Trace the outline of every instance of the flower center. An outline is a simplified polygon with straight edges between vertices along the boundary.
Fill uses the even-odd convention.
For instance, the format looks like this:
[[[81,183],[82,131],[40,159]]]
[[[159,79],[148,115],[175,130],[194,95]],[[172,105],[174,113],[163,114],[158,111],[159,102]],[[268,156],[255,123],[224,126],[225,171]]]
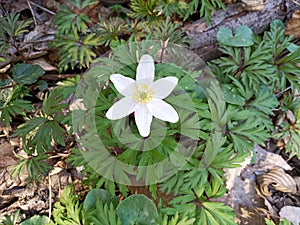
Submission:
[[[133,98],[135,102],[140,103],[146,104],[150,102],[152,100],[154,93],[149,87],[148,85],[144,84],[136,84],[136,87],[132,90],[133,94],[132,98]]]

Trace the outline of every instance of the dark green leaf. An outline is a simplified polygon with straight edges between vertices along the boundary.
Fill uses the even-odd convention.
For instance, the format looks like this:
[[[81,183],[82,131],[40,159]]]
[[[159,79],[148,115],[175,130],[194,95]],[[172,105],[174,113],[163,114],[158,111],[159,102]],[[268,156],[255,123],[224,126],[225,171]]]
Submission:
[[[38,65],[25,64],[21,63],[23,64],[18,64],[14,66],[12,72],[12,76],[14,79],[14,81],[20,84],[32,84],[36,82],[38,78],[44,74],[46,72]]]

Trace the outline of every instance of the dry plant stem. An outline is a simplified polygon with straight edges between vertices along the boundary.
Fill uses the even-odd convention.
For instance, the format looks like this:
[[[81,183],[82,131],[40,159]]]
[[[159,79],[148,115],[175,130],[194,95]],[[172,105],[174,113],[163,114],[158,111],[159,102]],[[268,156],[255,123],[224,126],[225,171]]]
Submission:
[[[281,92],[277,94],[276,95],[277,98],[280,97],[285,94],[285,93],[291,89],[291,86],[288,87],[284,90]]]
[[[34,23],[36,28],[38,26],[37,23],[35,15],[30,2],[27,0],[27,4],[28,4],[30,10],[33,17]]]
[[[41,6],[38,4],[31,1],[26,0],[30,3],[30,4],[35,6],[41,9],[50,14],[55,15],[56,15],[55,12],[52,11],[42,6]]]
[[[49,210],[48,223],[49,223],[51,219],[52,209],[52,194],[51,181],[51,177],[49,173],[48,178],[49,181],[48,182],[49,187],[48,185],[49,193]]]
[[[22,61],[26,63],[27,63],[28,60],[27,59],[24,55],[22,51],[20,50],[20,46],[18,46],[16,39],[16,37],[13,37],[13,41],[10,43],[12,47],[14,47],[19,54]]]
[[[300,3],[295,0],[291,0],[292,2],[299,6],[300,6]]]
[[[0,90],[2,90],[14,87],[16,85],[9,85],[1,87],[0,86]]]
[[[162,51],[160,57],[160,63],[162,63],[163,62],[163,58],[166,47],[167,49],[168,41],[170,39],[165,40],[167,41],[163,41],[162,47]]]
[[[72,78],[77,76],[78,75],[80,74],[45,74],[47,75],[43,75],[41,78],[41,79],[46,80],[54,80],[59,79]]]
[[[7,75],[6,76],[7,78],[12,80],[12,84],[6,86],[0,87],[0,90],[8,89],[9,88],[14,88],[12,87],[16,86],[16,84],[13,80],[11,76]]]

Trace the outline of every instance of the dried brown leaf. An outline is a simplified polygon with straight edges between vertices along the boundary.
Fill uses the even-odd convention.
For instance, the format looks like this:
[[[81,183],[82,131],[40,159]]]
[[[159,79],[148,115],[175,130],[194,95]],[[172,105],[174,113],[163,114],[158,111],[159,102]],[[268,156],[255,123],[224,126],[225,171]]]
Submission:
[[[294,12],[291,19],[288,22],[286,26],[285,34],[288,35],[293,35],[297,38],[300,37],[300,10],[298,10]]]
[[[257,177],[257,179],[262,195],[267,196],[271,196],[269,189],[270,186],[274,188],[276,190],[281,192],[290,193],[296,193],[297,191],[297,186],[295,180],[281,168],[279,167],[275,167],[266,173]]]

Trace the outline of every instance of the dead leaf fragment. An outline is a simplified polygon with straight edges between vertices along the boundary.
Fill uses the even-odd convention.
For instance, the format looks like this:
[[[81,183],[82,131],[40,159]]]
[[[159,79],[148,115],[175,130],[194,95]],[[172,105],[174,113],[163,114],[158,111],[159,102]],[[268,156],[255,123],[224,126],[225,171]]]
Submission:
[[[243,9],[247,11],[264,11],[265,9],[265,1],[263,0],[241,0],[241,1],[244,5],[243,4]]]
[[[30,63],[34,65],[38,65],[42,67],[44,69],[42,70],[49,71],[56,71],[57,69],[57,68],[53,66],[49,63],[43,58],[38,58],[38,59],[30,61]]]
[[[286,113],[286,118],[290,124],[294,124],[296,122],[296,118],[294,114],[291,110],[288,110]]]
[[[276,190],[281,192],[290,193],[296,193],[297,191],[297,186],[295,180],[281,168],[279,167],[274,167],[273,169],[266,173],[262,175],[257,176],[257,182],[258,182],[261,194],[265,196],[271,196],[269,189],[270,186],[274,188]]]
[[[300,37],[300,10],[298,10],[294,12],[291,19],[288,22],[286,26],[285,33],[285,35],[293,35],[297,38]]]

